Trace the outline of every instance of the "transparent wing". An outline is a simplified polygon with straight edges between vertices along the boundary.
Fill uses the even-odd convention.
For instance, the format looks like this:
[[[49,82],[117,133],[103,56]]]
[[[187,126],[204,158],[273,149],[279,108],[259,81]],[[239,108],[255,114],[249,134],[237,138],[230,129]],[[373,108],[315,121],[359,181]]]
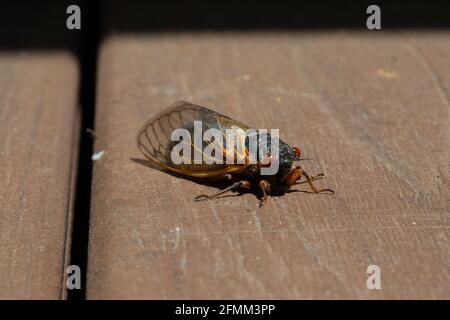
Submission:
[[[144,124],[138,132],[136,138],[138,147],[143,154],[150,160],[163,168],[177,173],[195,177],[212,177],[227,173],[234,172],[245,169],[245,165],[215,164],[207,164],[203,162],[200,164],[193,164],[193,157],[189,164],[174,164],[171,157],[172,149],[177,142],[171,141],[172,132],[176,129],[183,128],[189,131],[192,137],[194,128],[194,121],[202,121],[202,136],[204,131],[210,128],[218,129],[224,132],[223,136],[225,137],[225,130],[232,127],[238,127],[244,130],[248,129],[248,126],[230,118],[204,107],[198,106],[184,101],[180,101],[175,103],[165,110],[155,116]],[[234,157],[241,158],[246,156],[247,152],[236,153]],[[202,151],[206,145],[200,150],[204,158],[209,157]],[[195,149],[193,140],[189,148]],[[211,142],[220,146],[221,142],[215,141]],[[195,152],[191,152],[192,157]]]

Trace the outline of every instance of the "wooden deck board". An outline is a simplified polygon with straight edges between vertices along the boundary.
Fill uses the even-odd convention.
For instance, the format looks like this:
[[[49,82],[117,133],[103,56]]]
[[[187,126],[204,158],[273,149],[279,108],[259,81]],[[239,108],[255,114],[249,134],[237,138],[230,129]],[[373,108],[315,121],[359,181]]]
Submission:
[[[76,168],[74,161],[77,155],[78,115],[77,111],[78,65],[74,56],[62,50],[46,51],[7,51],[0,53],[0,85],[2,92],[0,97],[0,179],[2,187],[0,189],[0,299],[57,299],[65,297],[65,268],[68,263],[68,245],[70,241],[71,208],[73,192],[73,175]]]
[[[446,52],[450,49],[449,33],[385,33],[371,36],[367,33],[327,32],[255,33],[168,33],[145,35],[115,35],[104,41],[100,51],[95,150],[106,152],[94,165],[87,287],[87,298],[369,298],[450,298],[449,197],[450,108],[448,103],[449,71]],[[193,202],[194,195],[213,192],[217,189],[178,178],[133,162],[132,158],[143,159],[134,143],[135,134],[144,121],[179,99],[207,106],[258,128],[280,128],[280,135],[288,143],[302,147],[305,156],[316,159],[302,164],[311,173],[324,172],[328,177],[318,184],[336,189],[335,196],[317,195],[295,192],[272,198],[265,207],[258,209],[258,200],[251,194],[221,198],[214,201]],[[382,290],[368,290],[366,268],[373,264],[380,266],[382,274]]]

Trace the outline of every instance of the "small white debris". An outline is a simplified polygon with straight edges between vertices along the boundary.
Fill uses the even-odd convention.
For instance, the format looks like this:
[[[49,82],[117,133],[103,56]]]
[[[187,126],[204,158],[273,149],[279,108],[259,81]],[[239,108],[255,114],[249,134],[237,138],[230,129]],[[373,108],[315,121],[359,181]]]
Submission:
[[[97,161],[98,160],[102,157],[105,152],[104,150],[97,152],[93,154],[91,158],[93,161]]]

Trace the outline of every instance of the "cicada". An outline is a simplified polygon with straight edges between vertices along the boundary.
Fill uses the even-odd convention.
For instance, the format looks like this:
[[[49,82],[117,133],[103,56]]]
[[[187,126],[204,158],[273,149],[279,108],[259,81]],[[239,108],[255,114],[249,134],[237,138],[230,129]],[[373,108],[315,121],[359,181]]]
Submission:
[[[270,147],[274,145],[275,138],[269,134],[262,135],[243,123],[204,107],[196,105],[183,101],[179,101],[155,116],[144,124],[138,132],[136,137],[138,148],[146,158],[164,170],[192,179],[210,180],[228,182],[228,186],[216,193],[211,195],[202,194],[195,197],[196,201],[206,199],[213,199],[230,191],[257,188],[260,192],[261,205],[265,204],[271,192],[276,188],[290,189],[295,183],[307,183],[314,193],[328,192],[335,193],[332,189],[317,188],[312,182],[324,177],[323,173],[310,175],[297,163],[303,159],[300,148],[290,146],[277,137],[277,148],[275,153]],[[216,139],[201,139],[199,146],[198,140],[191,137],[199,136],[197,123],[201,123],[200,137],[204,138],[211,128],[223,134],[224,139],[220,141]],[[226,147],[231,134],[238,131],[243,132],[252,132],[252,134],[238,135],[236,141],[240,141],[239,148],[234,145],[230,148]],[[174,131],[181,130],[190,135],[190,139],[181,141],[174,138]],[[273,161],[277,161],[277,171],[272,174],[262,174],[263,169],[269,167]],[[182,155],[182,159],[174,159],[174,152],[176,148],[180,149],[180,144],[188,155]],[[215,159],[220,161],[211,162],[211,153],[206,154],[205,150],[215,146]],[[254,144],[259,152],[259,158],[249,151]],[[261,148],[264,143],[267,148]],[[201,157],[196,160],[195,155]],[[230,163],[230,152],[232,154]]]

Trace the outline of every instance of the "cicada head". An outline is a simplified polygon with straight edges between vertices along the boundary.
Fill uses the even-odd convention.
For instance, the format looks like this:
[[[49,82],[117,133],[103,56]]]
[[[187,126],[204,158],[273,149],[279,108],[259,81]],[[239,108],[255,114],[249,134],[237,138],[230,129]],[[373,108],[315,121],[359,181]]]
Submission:
[[[274,182],[278,182],[282,181],[285,176],[289,173],[293,165],[293,162],[299,159],[299,148],[292,148],[287,144],[280,139],[273,137],[269,135],[267,141],[264,141],[264,143],[268,143],[269,147],[266,152],[267,153],[262,154],[260,159],[263,166],[268,167],[272,167],[275,161],[279,163],[275,166],[277,170],[273,175],[272,179]],[[275,143],[275,139],[277,139],[277,143]]]
[[[279,145],[279,170],[276,176],[277,181],[282,181],[287,174],[289,174],[293,165],[293,162],[299,160],[301,154],[300,149],[296,147],[292,148],[287,144],[280,140]]]

